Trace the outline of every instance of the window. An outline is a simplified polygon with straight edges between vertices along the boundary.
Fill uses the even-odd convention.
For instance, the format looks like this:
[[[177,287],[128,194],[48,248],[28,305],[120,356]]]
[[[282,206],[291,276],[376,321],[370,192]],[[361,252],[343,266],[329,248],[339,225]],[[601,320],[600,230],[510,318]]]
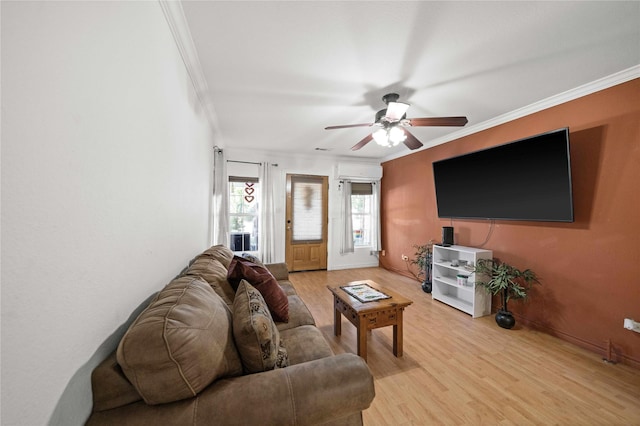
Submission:
[[[352,190],[351,201],[353,238],[355,247],[372,246],[373,231],[372,208],[373,198],[372,187],[371,183],[354,183],[352,185]]]
[[[231,250],[235,252],[258,251],[259,208],[260,192],[260,186],[257,178],[245,177],[229,177],[229,204],[230,246]]]

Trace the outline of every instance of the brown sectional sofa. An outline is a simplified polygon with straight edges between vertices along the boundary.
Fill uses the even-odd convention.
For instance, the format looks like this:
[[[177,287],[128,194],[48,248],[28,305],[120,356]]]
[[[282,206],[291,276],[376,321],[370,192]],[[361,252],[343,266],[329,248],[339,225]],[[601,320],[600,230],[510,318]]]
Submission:
[[[183,272],[156,295],[149,305],[130,326],[116,350],[94,370],[92,375],[93,409],[87,425],[325,425],[362,425],[362,410],[369,407],[375,395],[373,378],[365,362],[354,354],[335,355],[315,324],[313,317],[289,280],[286,264],[263,265],[277,281],[276,292],[283,292],[288,309],[288,322],[275,322],[265,301],[270,299],[262,284],[242,279],[236,287],[226,280],[235,257],[230,250],[222,246],[214,246],[197,256]]]

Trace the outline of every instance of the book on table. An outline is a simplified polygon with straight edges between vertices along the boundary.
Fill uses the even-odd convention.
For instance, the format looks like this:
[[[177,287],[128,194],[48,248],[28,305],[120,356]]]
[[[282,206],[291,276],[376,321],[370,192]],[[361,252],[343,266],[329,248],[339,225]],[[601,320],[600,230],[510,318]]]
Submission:
[[[353,284],[346,286],[339,287],[346,292],[346,293],[355,298],[359,301],[364,303],[369,302],[392,298],[390,296],[373,288],[365,283],[360,284]]]

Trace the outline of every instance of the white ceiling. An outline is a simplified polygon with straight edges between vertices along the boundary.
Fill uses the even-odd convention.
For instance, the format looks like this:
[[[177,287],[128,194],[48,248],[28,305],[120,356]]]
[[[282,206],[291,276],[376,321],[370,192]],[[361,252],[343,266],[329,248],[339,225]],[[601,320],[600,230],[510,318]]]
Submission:
[[[319,147],[324,155],[385,159],[411,153],[405,146],[384,149],[372,142],[354,153],[349,149],[371,131],[366,127],[335,130],[323,130],[330,125],[374,122],[375,112],[384,107],[381,96],[392,91],[411,104],[407,118],[464,115],[470,120],[465,129],[479,128],[492,120],[548,98],[640,65],[640,2],[540,2],[455,2],[273,1],[182,1],[182,6],[205,83],[201,99],[206,99],[220,147],[275,151],[291,154],[314,154]],[[451,139],[462,132],[460,128],[418,127],[410,131],[427,146]]]

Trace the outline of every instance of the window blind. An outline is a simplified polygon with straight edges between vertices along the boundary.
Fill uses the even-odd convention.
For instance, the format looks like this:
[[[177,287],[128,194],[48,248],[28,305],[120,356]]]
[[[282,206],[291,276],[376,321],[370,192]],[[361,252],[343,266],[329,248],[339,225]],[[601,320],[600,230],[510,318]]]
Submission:
[[[233,176],[229,176],[229,182],[246,183],[246,182],[253,183],[258,183],[259,181],[260,180],[256,177],[247,177]]]
[[[352,182],[352,190],[351,194],[354,195],[372,195],[373,193],[372,187],[372,183]]]

